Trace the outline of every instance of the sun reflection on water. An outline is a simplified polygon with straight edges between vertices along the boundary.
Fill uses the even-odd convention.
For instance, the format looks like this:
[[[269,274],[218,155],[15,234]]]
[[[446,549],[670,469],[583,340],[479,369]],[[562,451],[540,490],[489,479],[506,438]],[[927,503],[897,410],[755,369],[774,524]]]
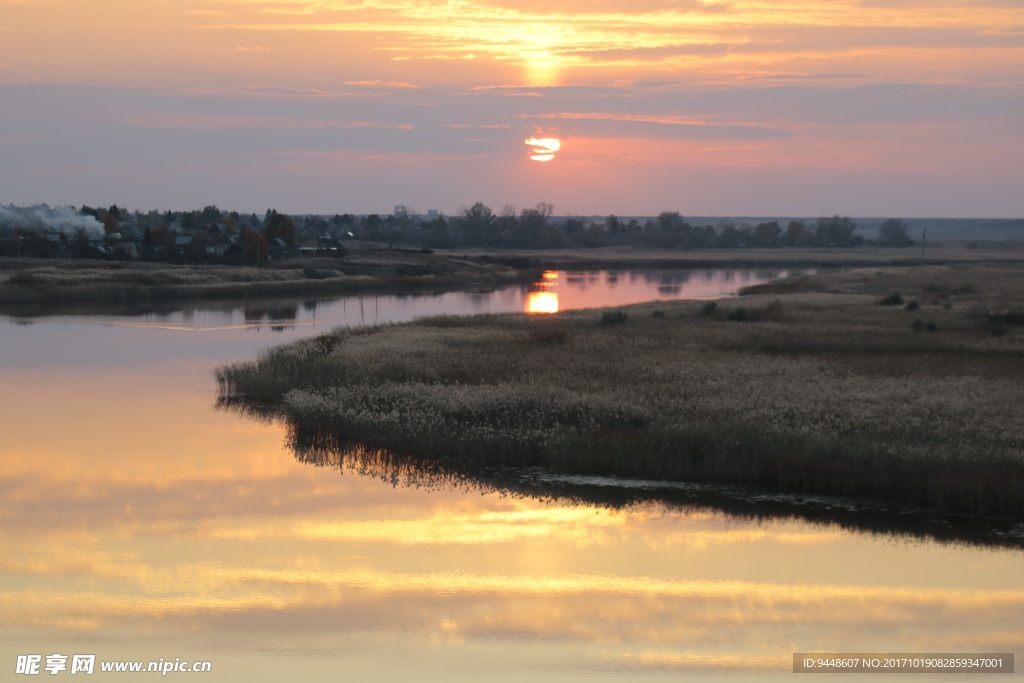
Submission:
[[[527,293],[525,304],[525,312],[529,314],[551,314],[559,312],[559,303],[557,291],[558,271],[545,271],[539,282],[533,284],[531,291]]]

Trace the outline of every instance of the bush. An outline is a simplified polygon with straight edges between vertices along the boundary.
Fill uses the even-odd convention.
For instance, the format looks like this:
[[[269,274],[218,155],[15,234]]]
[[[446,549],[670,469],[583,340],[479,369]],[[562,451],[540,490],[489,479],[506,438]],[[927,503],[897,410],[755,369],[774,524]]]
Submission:
[[[538,324],[530,328],[529,335],[530,341],[539,345],[561,345],[565,343],[568,337],[568,332],[566,328],[559,324]]]
[[[749,315],[747,309],[744,307],[740,307],[730,311],[727,318],[731,321],[744,321],[748,319]]]
[[[611,326],[624,324],[628,319],[628,315],[625,311],[618,310],[614,311],[608,311],[604,312],[599,323],[603,326]]]
[[[665,318],[665,312],[659,309],[658,310],[654,310],[652,313],[652,317],[657,318]]]
[[[716,312],[718,306],[716,301],[706,301],[701,305],[700,310],[701,315],[708,316]]]
[[[307,264],[302,267],[302,271],[305,277],[309,279],[324,279],[332,276],[335,272],[328,270],[321,270],[310,264]]]
[[[919,305],[917,301],[911,301],[906,304],[905,310],[910,311],[915,311],[919,309]]]
[[[899,292],[895,292],[881,299],[879,303],[884,306],[893,306],[900,305],[903,303],[903,299]]]
[[[919,331],[925,328],[925,323],[921,320],[917,318],[912,325],[912,329]]]
[[[8,278],[7,284],[19,286],[32,286],[39,285],[43,283],[42,279],[30,272],[22,271],[17,271]]]
[[[927,322],[925,330],[931,332],[936,331],[938,330],[937,325],[933,322]]]

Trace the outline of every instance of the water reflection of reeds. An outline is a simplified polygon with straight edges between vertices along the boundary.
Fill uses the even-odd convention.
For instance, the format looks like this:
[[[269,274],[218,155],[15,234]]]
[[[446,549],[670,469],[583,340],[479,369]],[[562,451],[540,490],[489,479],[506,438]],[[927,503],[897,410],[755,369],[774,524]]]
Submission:
[[[561,475],[540,467],[518,467],[488,461],[486,454],[424,457],[366,445],[332,431],[287,421],[287,444],[299,462],[381,480],[395,486],[429,490],[470,490],[545,501],[560,505],[580,505],[619,509],[651,504],[682,513],[715,512],[745,520],[799,520],[821,525],[833,525],[849,531],[905,539],[923,539],[953,545],[1024,548],[1024,525],[991,520],[942,515],[859,499],[820,496],[802,497],[773,493],[753,488]],[[248,415],[272,420],[272,411],[234,402],[229,409],[244,411]]]

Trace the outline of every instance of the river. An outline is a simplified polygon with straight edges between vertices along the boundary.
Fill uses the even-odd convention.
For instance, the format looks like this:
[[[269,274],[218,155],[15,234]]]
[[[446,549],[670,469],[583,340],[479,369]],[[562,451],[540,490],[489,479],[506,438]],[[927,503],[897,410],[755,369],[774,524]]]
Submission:
[[[211,662],[212,671],[196,680],[535,681],[791,678],[794,653],[1020,653],[1024,639],[1024,551],[995,544],[936,541],[928,535],[878,533],[825,515],[774,514],[753,504],[737,515],[714,505],[682,505],[653,495],[602,503],[599,496],[530,495],[528,490],[456,481],[415,486],[371,467],[343,469],[298,460],[282,428],[216,409],[213,371],[220,363],[252,358],[260,349],[341,325],[384,323],[435,314],[558,310],[670,298],[716,298],[783,273],[742,271],[550,273],[537,285],[487,292],[293,301],[167,305],[150,311],[63,311],[56,315],[0,315],[0,638],[0,680],[15,679],[18,658],[39,654],[42,668],[75,655],[96,655],[96,676],[103,661]]]

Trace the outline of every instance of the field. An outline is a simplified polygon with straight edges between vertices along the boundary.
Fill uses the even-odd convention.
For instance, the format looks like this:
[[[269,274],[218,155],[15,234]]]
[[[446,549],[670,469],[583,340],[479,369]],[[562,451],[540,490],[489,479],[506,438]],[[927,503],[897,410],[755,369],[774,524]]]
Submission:
[[[585,310],[549,316],[502,315],[433,318],[407,324],[337,331],[267,351],[254,361],[226,366],[217,371],[222,403],[284,416],[299,428],[328,429],[341,438],[426,458],[457,456],[488,464],[539,465],[563,472],[746,485],[790,493],[856,496],[952,513],[1024,520],[1024,279],[1016,265],[964,261],[951,265],[823,273],[756,287],[739,298],[712,302],[649,303],[616,310]]]
[[[308,294],[338,294],[363,291],[423,290],[478,285],[486,286],[529,279],[537,273],[533,270],[524,271],[489,258],[458,258],[411,250],[361,249],[341,259],[323,257],[285,260],[266,266],[190,265],[119,261],[15,259],[0,259],[0,304],[87,301],[150,301],[175,298],[238,298],[302,296]]]
[[[855,248],[751,248],[682,250],[641,247],[617,246],[586,249],[503,250],[468,249],[446,252],[463,257],[495,256],[505,258],[516,257],[539,261],[549,268],[726,268],[791,267],[806,268],[901,267],[922,264],[922,251],[919,245],[906,248],[893,248],[870,246]],[[1011,243],[981,242],[971,246],[954,243],[927,243],[923,257],[924,265],[937,265],[981,263],[1024,263],[1024,249],[1019,242]]]

